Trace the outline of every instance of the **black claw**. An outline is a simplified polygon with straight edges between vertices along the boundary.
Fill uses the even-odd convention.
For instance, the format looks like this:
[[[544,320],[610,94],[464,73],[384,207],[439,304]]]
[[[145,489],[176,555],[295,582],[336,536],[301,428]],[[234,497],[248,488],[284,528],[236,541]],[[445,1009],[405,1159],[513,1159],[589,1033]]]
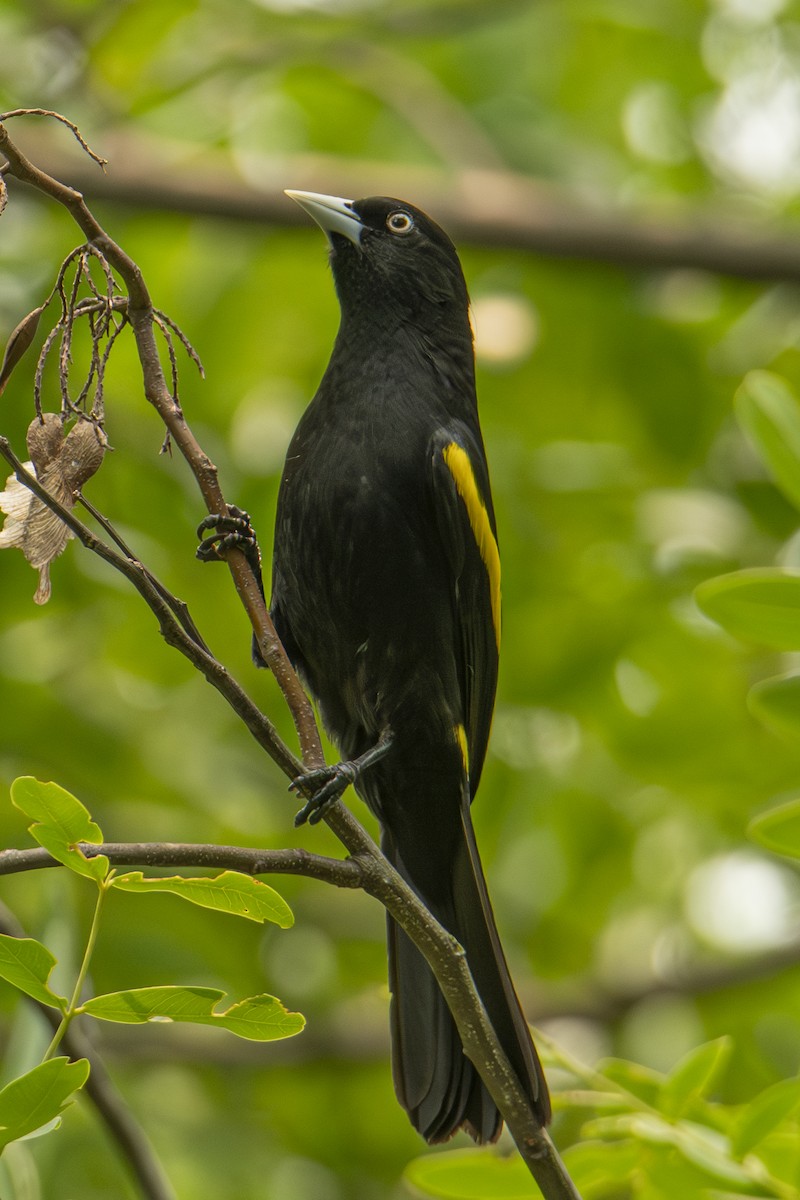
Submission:
[[[313,811],[313,802],[309,801],[304,807],[297,812],[294,818],[294,827],[299,828],[308,821]]]
[[[296,815],[294,823],[297,827],[307,822],[313,826],[319,822],[328,808],[339,799],[348,786],[355,782],[361,772],[383,758],[393,745],[393,735],[388,725],[374,746],[356,759],[312,770],[297,777],[290,783],[289,789],[306,796],[310,789],[313,793]]]
[[[356,765],[350,762],[341,762],[334,765],[316,769],[295,778],[289,785],[289,789],[300,794],[307,792],[309,787],[314,787],[314,792],[295,816],[294,823],[296,828],[307,822],[311,825],[319,823],[327,809],[338,800],[346,789],[355,779],[358,773]]]
[[[256,575],[260,578],[260,556],[257,539],[248,513],[235,506],[229,506],[228,514],[212,514],[203,519],[197,529],[197,536],[202,539],[196,551],[196,557],[204,562],[224,560],[228,551],[232,549],[237,549],[243,552]],[[208,529],[215,530],[210,536],[202,537]]]

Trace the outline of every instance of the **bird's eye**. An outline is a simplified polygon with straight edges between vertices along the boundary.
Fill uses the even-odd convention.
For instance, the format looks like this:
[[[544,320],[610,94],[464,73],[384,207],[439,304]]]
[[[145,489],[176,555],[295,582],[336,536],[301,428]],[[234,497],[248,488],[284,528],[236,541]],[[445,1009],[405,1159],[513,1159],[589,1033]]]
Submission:
[[[386,225],[389,231],[395,234],[405,234],[410,232],[414,227],[414,222],[410,214],[402,210],[398,210],[389,214],[386,221]]]

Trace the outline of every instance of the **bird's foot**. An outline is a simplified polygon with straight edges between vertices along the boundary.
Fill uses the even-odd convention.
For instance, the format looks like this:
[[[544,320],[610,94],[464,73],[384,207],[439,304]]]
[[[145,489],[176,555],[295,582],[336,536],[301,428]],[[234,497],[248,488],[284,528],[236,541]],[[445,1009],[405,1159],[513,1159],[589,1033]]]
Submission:
[[[252,570],[260,578],[261,561],[257,538],[248,513],[230,504],[226,514],[210,514],[198,526],[197,535],[201,540],[195,556],[203,562],[224,561],[229,550],[238,549],[244,554]],[[202,536],[209,530],[216,530],[209,536]]]
[[[339,799],[349,785],[355,782],[362,771],[384,757],[393,744],[393,734],[387,726],[382,732],[376,744],[356,759],[316,769],[298,776],[289,786],[296,793],[306,795],[310,789],[312,793],[300,811],[296,814],[294,823],[297,827],[307,822],[312,825],[319,822],[331,805]]]
[[[311,825],[317,824],[322,818],[327,810],[339,799],[349,785],[354,782],[359,772],[358,762],[345,761],[304,773],[293,780],[288,788],[303,796],[309,789],[313,789],[312,794],[296,815],[294,820],[295,828],[307,822]]]

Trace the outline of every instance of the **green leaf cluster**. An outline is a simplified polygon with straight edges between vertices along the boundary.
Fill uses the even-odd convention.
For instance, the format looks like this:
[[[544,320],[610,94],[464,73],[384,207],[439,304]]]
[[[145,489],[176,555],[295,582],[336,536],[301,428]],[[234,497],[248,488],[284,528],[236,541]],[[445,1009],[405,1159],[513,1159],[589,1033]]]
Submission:
[[[31,777],[21,777],[11,785],[11,800],[33,822],[28,831],[51,855],[78,876],[95,882],[100,893],[82,964],[71,1000],[52,991],[49,981],[57,960],[48,948],[35,939],[0,934],[0,977],[39,1004],[56,1010],[61,1019],[42,1063],[11,1082],[0,1093],[0,1154],[9,1143],[59,1127],[61,1113],[89,1078],[89,1061],[52,1057],[73,1019],[83,1015],[110,1022],[129,1024],[172,1022],[204,1025],[226,1030],[251,1041],[266,1042],[293,1036],[304,1028],[303,1015],[289,1011],[272,995],[253,996],[217,1011],[226,994],[219,989],[173,985],[131,989],[81,997],[98,931],[103,898],[112,888],[138,893],[158,891],[180,896],[195,905],[287,928],[294,920],[287,904],[272,887],[230,870],[211,878],[148,878],[138,871],[117,877],[104,854],[87,856],[87,848],[102,845],[103,834],[79,799],[54,783],[43,783]]]
[[[560,1106],[586,1110],[579,1139],[564,1155],[571,1176],[585,1200],[616,1196],[723,1195],[788,1197],[794,1188],[794,1167],[786,1158],[786,1148],[800,1136],[800,1080],[786,1080],[761,1090],[747,1105],[722,1105],[717,1098],[734,1048],[731,1039],[723,1037],[693,1049],[665,1075],[619,1059],[607,1060],[590,1069],[545,1038],[550,1063],[568,1072],[576,1085],[557,1100]],[[540,1194],[519,1160],[492,1152],[447,1151],[414,1160],[407,1168],[406,1178],[421,1194],[451,1200],[535,1200]]]
[[[697,601],[705,613],[735,636],[785,651],[800,650],[800,564],[789,568],[753,568],[710,579],[697,588]],[[753,371],[745,379],[736,395],[736,411],[741,423],[787,499],[800,511],[800,402],[785,378],[765,371]],[[748,701],[751,711],[768,725],[791,738],[800,737],[800,674],[792,672],[760,680],[750,691]],[[800,800],[792,800],[753,819],[748,830],[753,839],[775,852],[800,858]]]

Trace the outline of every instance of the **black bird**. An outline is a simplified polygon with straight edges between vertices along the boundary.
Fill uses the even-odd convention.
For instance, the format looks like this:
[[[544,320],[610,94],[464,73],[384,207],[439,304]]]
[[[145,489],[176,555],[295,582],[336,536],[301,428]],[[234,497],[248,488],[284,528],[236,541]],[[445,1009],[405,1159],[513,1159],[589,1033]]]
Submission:
[[[350,200],[294,190],[288,193],[326,231],[342,319],[328,368],[289,446],[277,506],[271,609],[278,635],[313,696],[344,763],[306,778],[317,790],[297,819],[316,818],[350,781],[381,823],[383,852],[439,921],[463,945],[475,983],[495,1031],[542,1126],[551,1118],[547,1085],[501,949],[469,814],[484,761],[494,705],[500,635],[500,564],[486,458],[478,419],[468,295],[456,249],[442,229],[412,204],[385,197]],[[478,1142],[495,1141],[503,1125],[497,1108],[462,1048],[455,1025],[428,964],[400,928],[388,918],[388,947],[395,1090],[416,1129],[430,1142],[444,1141],[462,1127]]]

